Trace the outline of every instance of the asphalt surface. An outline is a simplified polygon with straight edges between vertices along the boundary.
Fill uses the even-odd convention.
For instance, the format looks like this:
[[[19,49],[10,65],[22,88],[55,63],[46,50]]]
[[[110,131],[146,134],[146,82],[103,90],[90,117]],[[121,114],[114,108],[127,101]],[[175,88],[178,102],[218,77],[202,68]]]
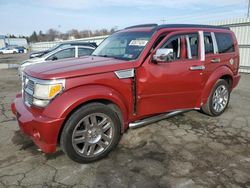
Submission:
[[[102,187],[109,188],[130,187],[137,188],[174,187],[182,188],[187,187],[194,188],[198,187],[235,188],[250,188],[250,182],[250,75],[243,74],[239,86],[235,89],[231,95],[231,100],[228,108],[222,116],[216,118],[207,116],[196,111],[191,111],[147,126],[136,130],[128,130],[123,136],[117,148],[106,158],[97,162],[89,164],[79,164],[74,162],[67,158],[60,149],[54,154],[46,155],[37,150],[37,147],[19,131],[18,125],[10,110],[10,104],[15,95],[20,89],[20,84],[16,69],[4,69],[0,71],[0,187]],[[12,57],[12,62],[20,62],[20,56]],[[0,56],[0,64],[6,62]]]

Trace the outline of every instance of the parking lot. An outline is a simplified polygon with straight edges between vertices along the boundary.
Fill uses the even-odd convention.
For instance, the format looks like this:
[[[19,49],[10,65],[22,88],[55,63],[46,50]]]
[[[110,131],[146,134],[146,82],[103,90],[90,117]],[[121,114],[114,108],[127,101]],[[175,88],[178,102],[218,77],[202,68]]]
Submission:
[[[250,74],[243,74],[239,85],[231,95],[231,101],[227,110],[222,116],[216,118],[207,116],[196,111],[191,111],[147,126],[139,129],[129,130],[124,134],[117,148],[106,159],[90,164],[78,164],[67,158],[59,148],[55,154],[47,155],[41,153],[31,141],[20,133],[17,122],[11,112],[10,105],[12,100],[20,89],[20,81],[15,68],[0,70],[0,187],[100,187],[125,187],[153,188],[158,187],[187,187],[194,188],[198,187],[235,188],[241,187],[250,188],[250,78]],[[0,66],[4,64],[17,64],[29,56],[29,54],[0,56]]]

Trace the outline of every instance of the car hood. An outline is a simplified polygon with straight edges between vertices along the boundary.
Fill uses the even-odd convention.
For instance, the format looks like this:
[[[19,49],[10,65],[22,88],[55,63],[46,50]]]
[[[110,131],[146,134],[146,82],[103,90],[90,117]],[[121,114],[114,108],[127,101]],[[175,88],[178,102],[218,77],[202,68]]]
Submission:
[[[36,63],[44,62],[45,60],[46,59],[42,58],[36,57],[38,58],[34,58],[26,60],[25,61],[21,63],[21,66],[25,66]]]
[[[31,55],[40,54],[44,54],[50,52],[49,50],[43,50],[45,51],[41,51],[31,52]]]
[[[27,67],[25,70],[25,73],[33,77],[43,79],[57,79],[73,77],[95,74],[113,71],[134,68],[135,63],[121,60],[119,60],[112,58],[100,57],[90,56],[86,56],[84,57],[75,59],[59,60],[60,61],[46,62]]]

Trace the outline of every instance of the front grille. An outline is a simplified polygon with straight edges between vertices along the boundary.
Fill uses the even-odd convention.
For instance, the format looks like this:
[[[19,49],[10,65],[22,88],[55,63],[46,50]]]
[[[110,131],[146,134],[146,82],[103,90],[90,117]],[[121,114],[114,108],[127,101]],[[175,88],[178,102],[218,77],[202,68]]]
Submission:
[[[28,77],[27,75],[23,75],[22,82],[22,87],[23,99],[25,103],[25,104],[29,105],[29,106],[33,104],[33,98],[34,88],[35,82],[31,79],[33,78]]]
[[[29,94],[26,92],[24,94],[24,100],[26,104],[31,105],[33,104],[33,96]]]
[[[34,92],[34,81],[30,80],[29,80],[27,84],[27,89],[28,89],[33,92]]]

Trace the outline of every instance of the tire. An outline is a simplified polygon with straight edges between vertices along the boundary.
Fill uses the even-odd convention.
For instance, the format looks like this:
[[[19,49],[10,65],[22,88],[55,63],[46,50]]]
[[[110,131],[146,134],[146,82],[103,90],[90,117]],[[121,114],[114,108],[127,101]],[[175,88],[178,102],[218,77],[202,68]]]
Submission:
[[[72,114],[66,122],[64,127],[60,138],[60,142],[62,149],[67,156],[74,161],[80,163],[88,163],[96,161],[101,159],[107,156],[117,145],[120,139],[121,135],[121,122],[117,114],[110,108],[106,105],[99,103],[91,103],[81,107]]]
[[[223,79],[219,79],[215,84],[209,97],[207,103],[202,106],[202,112],[210,116],[218,116],[222,114],[224,112],[228,105],[230,100],[230,94],[229,85],[227,81]]]

